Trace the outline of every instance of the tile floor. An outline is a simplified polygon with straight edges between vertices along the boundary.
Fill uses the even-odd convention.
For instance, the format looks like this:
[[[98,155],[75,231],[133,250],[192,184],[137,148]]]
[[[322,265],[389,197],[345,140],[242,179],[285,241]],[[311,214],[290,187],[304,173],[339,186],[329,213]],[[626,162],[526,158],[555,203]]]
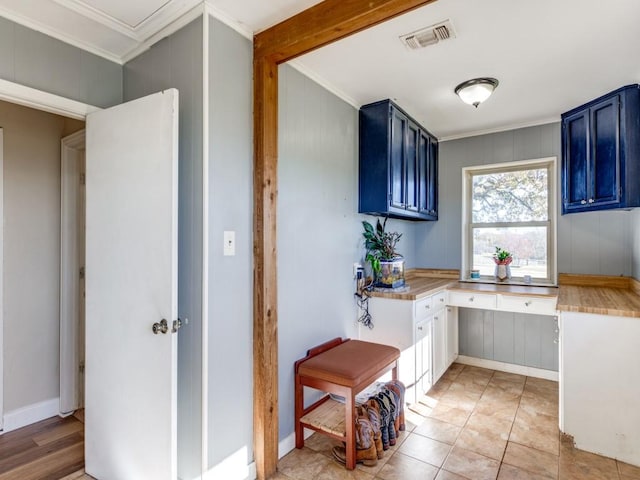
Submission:
[[[419,402],[406,412],[407,430],[401,433],[397,444],[385,453],[385,457],[374,467],[359,466],[351,473],[332,459],[331,448],[338,443],[325,436],[315,434],[305,442],[305,448],[293,451],[280,460],[275,480],[328,480],[332,479],[381,480],[490,480],[558,479],[565,480],[640,480],[640,469],[614,460],[574,449],[568,441],[561,441],[558,426],[558,383],[550,381],[457,364],[453,364],[438,382]]]

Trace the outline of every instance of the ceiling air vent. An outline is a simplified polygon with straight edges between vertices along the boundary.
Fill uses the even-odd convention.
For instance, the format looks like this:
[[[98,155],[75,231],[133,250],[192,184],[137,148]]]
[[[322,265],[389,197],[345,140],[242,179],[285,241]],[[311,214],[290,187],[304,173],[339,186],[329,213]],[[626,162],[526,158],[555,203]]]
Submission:
[[[457,37],[449,19],[444,21],[408,34],[403,35],[399,38],[409,49],[413,50],[423,48],[427,46],[437,44],[435,43]]]

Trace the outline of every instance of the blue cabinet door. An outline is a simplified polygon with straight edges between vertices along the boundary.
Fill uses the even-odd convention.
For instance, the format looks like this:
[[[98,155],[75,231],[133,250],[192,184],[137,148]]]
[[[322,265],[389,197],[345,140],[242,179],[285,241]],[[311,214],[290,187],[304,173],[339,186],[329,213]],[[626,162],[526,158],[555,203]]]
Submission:
[[[405,209],[406,184],[405,179],[405,172],[407,161],[405,148],[408,125],[408,118],[393,108],[391,115],[391,139],[389,187],[390,185],[390,206],[400,209]]]
[[[562,213],[569,213],[620,208],[628,208],[640,206],[640,122],[640,87],[636,84],[620,88],[562,115]]]
[[[407,210],[418,212],[419,183],[419,170],[418,159],[419,161],[418,149],[420,130],[418,126],[411,122],[408,125],[406,147],[406,197],[405,206]]]
[[[564,119],[562,126],[565,143],[563,155],[563,210],[568,211],[583,208],[587,204],[589,179],[588,169],[589,151],[589,113],[587,109]]]
[[[425,132],[420,132],[418,147],[418,157],[419,179],[418,191],[419,199],[419,212],[432,220],[437,220],[437,155],[438,147],[437,140]]]
[[[591,162],[590,195],[586,201],[594,206],[603,205],[616,205],[620,203],[620,103],[619,96],[616,95],[591,107],[589,111],[591,128],[590,136],[591,142]]]

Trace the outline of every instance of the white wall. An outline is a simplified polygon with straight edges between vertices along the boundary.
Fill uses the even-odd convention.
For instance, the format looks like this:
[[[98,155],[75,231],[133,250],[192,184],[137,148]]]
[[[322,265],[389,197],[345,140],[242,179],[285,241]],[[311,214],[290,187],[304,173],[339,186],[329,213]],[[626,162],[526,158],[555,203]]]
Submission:
[[[0,124],[4,130],[4,273],[4,387],[5,413],[59,396],[59,290],[60,234],[60,138],[82,125],[57,116],[0,101]]]

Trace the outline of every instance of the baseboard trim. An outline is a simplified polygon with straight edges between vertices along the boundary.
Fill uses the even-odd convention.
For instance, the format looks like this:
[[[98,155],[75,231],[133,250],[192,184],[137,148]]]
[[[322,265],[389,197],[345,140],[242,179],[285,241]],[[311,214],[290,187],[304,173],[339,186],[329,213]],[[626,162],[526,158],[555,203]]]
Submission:
[[[0,434],[9,432],[40,421],[55,416],[59,414],[59,398],[54,398],[49,400],[44,401],[30,405],[5,413],[3,420],[4,422],[3,429]]]
[[[455,361],[456,362],[461,364],[480,367],[510,373],[555,381],[559,381],[559,376],[558,372],[554,371],[519,365],[507,363],[491,360],[459,355]]]
[[[278,458],[280,459],[290,452],[295,448],[295,431],[288,436],[279,442],[278,454]],[[304,428],[304,436],[305,440],[315,433],[314,431]]]

